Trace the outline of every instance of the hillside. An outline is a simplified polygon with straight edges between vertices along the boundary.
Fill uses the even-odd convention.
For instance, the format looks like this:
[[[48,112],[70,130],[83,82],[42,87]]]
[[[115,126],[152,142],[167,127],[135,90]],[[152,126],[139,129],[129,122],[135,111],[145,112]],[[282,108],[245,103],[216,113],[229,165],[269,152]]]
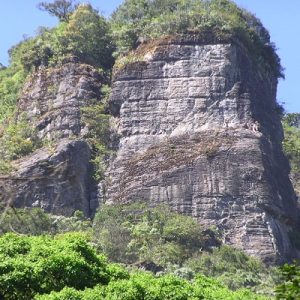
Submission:
[[[271,266],[290,262],[299,256],[299,215],[297,199],[290,177],[297,192],[298,180],[295,119],[287,115],[281,125],[282,109],[275,99],[278,79],[284,76],[280,62],[267,31],[258,19],[229,0],[125,1],[107,20],[90,5],[68,0],[57,0],[40,7],[61,20],[56,28],[42,28],[37,35],[21,42],[10,50],[11,64],[0,70],[0,202],[1,206],[0,229],[4,250],[0,250],[4,262],[0,267],[0,275],[9,278],[6,284],[0,284],[0,295],[6,299],[108,299],[263,299],[274,296],[274,286],[280,283],[279,271]],[[22,273],[14,283],[14,272],[18,272],[26,256],[35,261],[42,237],[33,238],[29,235],[51,234],[57,237],[44,237],[50,245],[64,232],[81,231],[84,241],[78,237],[80,254],[73,253],[87,269],[78,268],[87,281],[81,285],[71,280],[72,266],[65,282],[61,286],[50,278],[43,282],[41,272],[47,272],[47,264],[27,272],[38,275],[36,286],[32,277]],[[127,265],[122,267],[98,261],[101,252],[111,261]],[[135,273],[139,267],[159,274]],[[56,248],[73,247],[54,243],[52,254],[56,255]],[[14,250],[5,250],[5,240],[11,241]],[[93,271],[82,259],[96,262]],[[8,251],[16,251],[12,262],[8,262]],[[148,290],[145,281],[151,281],[156,290]],[[31,286],[27,293],[22,292],[22,285]],[[18,234],[30,236],[18,241]],[[217,288],[215,294],[208,296],[213,287]],[[218,282],[205,276],[200,273],[217,278]],[[185,287],[177,293],[175,286]],[[291,160],[292,176],[287,156]],[[70,242],[77,243],[77,235]]]

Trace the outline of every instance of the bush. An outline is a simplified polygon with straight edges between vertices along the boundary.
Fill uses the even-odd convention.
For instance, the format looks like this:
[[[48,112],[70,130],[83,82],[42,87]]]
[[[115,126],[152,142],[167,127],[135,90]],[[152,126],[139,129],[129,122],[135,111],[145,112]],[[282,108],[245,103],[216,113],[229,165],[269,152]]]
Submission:
[[[56,216],[49,214],[45,213],[42,209],[38,208],[26,208],[22,209],[18,208],[12,208],[6,207],[0,215],[0,234],[11,232],[22,234],[34,235],[49,234],[53,234],[69,232],[89,232],[91,229],[91,221],[85,218],[80,214],[83,212],[76,211],[72,217]]]
[[[52,299],[81,299],[85,300],[104,299],[110,300],[115,299],[146,299],[150,300],[171,299],[203,299],[212,300],[221,299],[236,300],[240,299],[261,300],[266,298],[235,286],[237,290],[233,292],[219,281],[199,274],[195,274],[197,270],[202,270],[194,260],[195,272],[185,268],[179,269],[177,273],[180,277],[170,274],[157,277],[150,273],[136,270],[130,274],[126,269],[119,265],[107,262],[105,257],[96,250],[99,244],[95,238],[92,245],[86,234],[78,233],[61,234],[54,236],[24,236],[8,233],[0,237],[0,298],[9,299],[37,299],[41,300]],[[176,256],[187,255],[180,244],[185,241],[190,246],[192,242],[184,235],[189,229],[184,226],[192,224],[190,219],[185,223],[183,219],[179,222],[176,214],[171,212],[166,208],[145,208],[144,204],[128,206],[104,207],[97,215],[97,223],[94,223],[94,234],[101,238],[101,225],[107,226],[107,221],[113,219],[129,230],[129,238],[144,242],[148,241],[154,251],[150,259],[154,258],[161,262],[160,254],[167,259],[165,263],[178,263]],[[219,265],[206,264],[206,273],[211,268],[213,276],[220,275],[221,272],[231,277],[236,273],[242,277],[245,273],[239,271],[252,272],[261,272],[263,267],[255,261],[238,251],[225,247],[220,249],[211,255]],[[157,240],[156,235],[157,230],[161,230],[163,237],[166,232],[164,239]],[[46,231],[49,220],[40,220]],[[137,225],[140,231],[137,236],[131,232]],[[141,259],[143,253],[137,251],[135,259]],[[154,240],[161,249],[160,253],[153,245]],[[79,212],[73,217],[78,219],[82,217]],[[46,217],[40,212],[36,212],[36,216]],[[173,253],[174,249],[180,249],[177,255]],[[155,230],[149,232],[150,223]],[[167,255],[163,252],[172,253]]]
[[[16,105],[19,95],[20,91],[22,87],[26,77],[26,73],[21,69],[11,67],[4,69],[0,70],[0,128],[2,123],[3,123],[7,116],[12,115],[15,110]],[[1,135],[1,129],[0,131],[0,137]]]
[[[25,71],[31,71],[41,66],[54,66],[63,62],[66,57],[76,56],[80,62],[91,64],[96,67],[100,67],[106,70],[112,67],[113,61],[112,52],[114,48],[109,36],[109,28],[105,18],[100,15],[88,4],[78,5],[78,7],[68,18],[65,22],[61,22],[58,26],[52,29],[45,28],[41,28],[37,36],[26,40],[15,47],[11,51],[11,56],[13,60],[22,66]]]
[[[87,239],[83,234],[71,234],[57,235],[56,237],[44,236],[34,237],[18,236],[14,234],[6,234],[0,238],[0,296],[5,299],[31,299],[37,294],[49,293],[52,291],[59,291],[66,287],[75,288],[79,290],[89,287],[93,287],[97,284],[107,284],[113,275],[113,269],[109,269],[105,257],[96,253],[95,249],[90,246]],[[121,275],[121,278],[126,278],[127,273],[118,271],[116,278]]]
[[[286,114],[282,121],[284,132],[283,149],[285,154],[289,160],[291,168],[291,179],[292,179],[295,191],[298,193],[300,192],[300,143],[299,114]],[[295,238],[293,236],[293,240],[297,242]]]
[[[203,233],[201,226],[191,217],[181,215],[171,211],[167,206],[159,206],[155,208],[148,207],[144,204],[133,204],[131,205],[125,205],[103,206],[96,214],[93,225],[94,236],[95,242],[102,251],[111,259],[120,262],[128,263],[151,262],[158,265],[166,267],[170,265],[182,265],[183,262],[201,249],[206,247],[207,239],[216,240],[215,236],[211,237]]]
[[[224,245],[219,248],[215,248],[212,252],[204,252],[194,255],[193,257],[186,261],[184,265],[195,273],[201,273],[218,279],[219,280],[231,289],[237,289],[245,287],[268,294],[273,294],[273,288],[278,280],[278,275],[275,268],[268,268],[259,260],[249,256],[240,250],[235,249],[226,245]]]
[[[97,299],[110,300],[114,299],[131,300],[159,300],[163,299],[170,300],[194,300],[198,299],[213,300],[266,300],[267,298],[255,294],[247,290],[241,290],[234,292],[229,290],[217,281],[204,276],[200,276],[192,283],[172,275],[168,275],[157,278],[145,272],[133,273],[129,279],[112,281],[106,286],[97,286],[92,289],[87,289],[81,292],[74,289],[66,288],[59,292],[53,292],[49,295],[39,296],[34,299],[40,300],[61,300],[67,299],[93,300]]]
[[[23,209],[7,208],[0,216],[0,234],[11,232],[22,234],[41,235],[39,234],[50,233],[52,230],[52,220],[50,216],[44,213],[42,209],[38,208],[31,208],[33,209],[27,208]]]
[[[91,146],[92,152],[92,162],[95,168],[94,173],[94,178],[99,181],[104,178],[105,162],[109,156],[110,152],[108,148],[109,142],[110,127],[109,124],[110,116],[106,112],[105,105],[97,103],[92,104],[81,109],[83,123],[87,126],[88,130],[87,135],[86,133],[85,138]]]
[[[26,119],[25,115],[21,115],[18,121],[15,121],[12,115],[9,121],[7,118],[7,123],[3,129],[2,135],[0,135],[0,142],[1,146],[0,151],[0,173],[10,172],[11,168],[9,165],[10,161],[17,159],[30,153],[41,146],[42,144],[41,140],[37,136],[37,132],[33,127]]]

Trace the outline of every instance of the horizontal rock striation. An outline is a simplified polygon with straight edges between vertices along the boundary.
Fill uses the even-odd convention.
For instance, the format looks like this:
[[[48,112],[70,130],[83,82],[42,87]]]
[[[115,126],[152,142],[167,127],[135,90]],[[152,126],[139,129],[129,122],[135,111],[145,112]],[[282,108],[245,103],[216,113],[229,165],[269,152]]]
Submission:
[[[283,136],[281,124],[277,112],[276,95],[277,79],[249,53],[245,47],[237,42],[205,43],[195,35],[185,35],[142,46],[136,53],[136,58],[140,60],[125,66],[115,73],[110,101],[111,110],[114,115],[115,126],[120,138],[116,154],[110,165],[107,176],[107,201],[111,203],[123,203],[140,200],[148,201],[152,204],[167,203],[177,211],[196,217],[203,226],[216,226],[222,231],[224,241],[262,259],[268,263],[280,262],[290,259],[294,254],[289,238],[289,232],[296,222],[297,214],[295,195],[288,177],[289,165],[282,152],[281,143]]]
[[[86,130],[82,123],[81,116],[81,107],[88,105],[93,100],[100,100],[100,95],[101,81],[103,81],[99,73],[92,67],[88,65],[70,62],[56,68],[45,69],[41,68],[31,76],[24,86],[21,97],[18,104],[18,111],[20,116],[23,113],[37,129],[39,138],[46,138],[50,140],[57,140],[64,138],[83,135]]]
[[[46,142],[50,147],[45,147],[13,163],[16,171],[8,176],[0,176],[0,202],[16,207],[41,207],[47,212],[69,216],[76,210],[82,210],[87,217],[94,214],[98,205],[97,196],[97,185],[93,178],[93,167],[91,163],[91,150],[84,138],[88,130],[82,119],[81,108],[101,100],[101,94],[100,90],[103,80],[99,73],[91,66],[70,61],[55,68],[40,68],[27,79],[18,104],[18,118],[25,116],[30,124],[36,129],[37,135],[40,139]]]

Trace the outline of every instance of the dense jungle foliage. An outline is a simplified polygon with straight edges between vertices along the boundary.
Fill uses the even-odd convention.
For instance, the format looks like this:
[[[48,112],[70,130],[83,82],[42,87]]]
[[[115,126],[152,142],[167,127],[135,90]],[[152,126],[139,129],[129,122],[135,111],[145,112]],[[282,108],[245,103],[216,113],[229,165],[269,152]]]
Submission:
[[[267,268],[258,260],[251,258],[240,251],[228,246],[222,246],[214,229],[203,230],[194,219],[174,213],[164,206],[153,208],[146,207],[144,203],[131,205],[105,206],[99,210],[93,221],[84,218],[81,212],[77,212],[70,218],[49,215],[38,209],[9,209],[1,216],[0,259],[0,295],[6,299],[185,299],[271,299],[274,292],[274,286],[280,279],[278,270],[274,268]]]
[[[45,235],[41,236],[21,236],[14,234],[6,234],[0,238],[0,296],[4,299],[12,300],[43,299],[71,300],[84,299],[122,299],[126,300],[141,299],[149,300],[172,299],[212,299],[236,299],[263,300],[267,297],[256,295],[248,290],[244,289],[232,291],[227,288],[218,281],[199,274],[194,279],[190,281],[171,274],[155,276],[149,272],[136,270],[130,272],[123,266],[111,263],[91,245],[88,237],[83,234],[74,233],[54,236]]]

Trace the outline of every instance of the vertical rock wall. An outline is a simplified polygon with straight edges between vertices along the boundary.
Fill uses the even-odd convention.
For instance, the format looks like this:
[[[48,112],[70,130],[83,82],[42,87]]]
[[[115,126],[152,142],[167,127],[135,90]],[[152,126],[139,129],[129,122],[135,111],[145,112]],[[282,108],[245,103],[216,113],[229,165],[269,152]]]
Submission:
[[[111,161],[107,179],[107,200],[112,203],[145,200],[153,204],[166,203],[181,213],[194,216],[205,226],[216,226],[222,231],[224,241],[262,258],[270,263],[288,259],[294,254],[287,233],[296,221],[296,202],[294,192],[288,177],[289,168],[288,163],[282,152],[281,143],[283,135],[276,104],[276,93],[277,79],[260,66],[243,46],[237,43],[204,43],[194,35],[177,37],[146,46],[135,54],[140,61],[127,65],[115,75],[110,103],[119,137],[119,144],[115,158]]]
[[[15,207],[40,207],[49,212],[60,215],[70,216],[77,210],[83,211],[87,217],[94,214],[98,205],[97,196],[97,186],[93,176],[93,167],[91,163],[91,150],[84,137],[88,129],[82,121],[81,108],[97,101],[101,101],[100,92],[102,78],[98,72],[91,66],[74,62],[68,62],[55,68],[41,69],[32,74],[25,84],[18,105],[18,117],[26,117],[31,125],[36,129],[38,137],[53,146],[42,148],[25,157],[12,163],[16,171],[7,176],[0,176],[0,201]]]

